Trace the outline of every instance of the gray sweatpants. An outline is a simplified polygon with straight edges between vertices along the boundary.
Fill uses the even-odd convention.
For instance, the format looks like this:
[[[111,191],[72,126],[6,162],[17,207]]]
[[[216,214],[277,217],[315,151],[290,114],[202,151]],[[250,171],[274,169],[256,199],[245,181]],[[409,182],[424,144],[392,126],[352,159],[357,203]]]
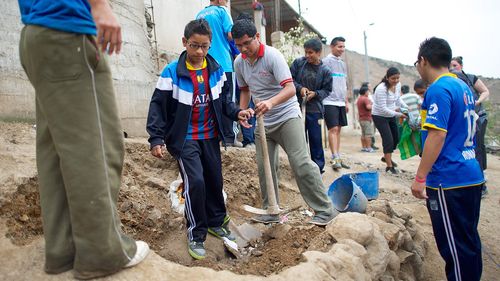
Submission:
[[[275,192],[279,204],[278,187],[279,151],[279,145],[283,148],[286,153],[300,192],[307,205],[311,207],[318,216],[326,217],[332,215],[334,211],[332,204],[326,193],[326,189],[322,181],[318,166],[312,161],[308,153],[307,145],[304,132],[304,124],[303,119],[297,117],[285,121],[281,123],[265,127],[268,148]],[[262,146],[258,140],[259,136],[258,130],[255,130],[256,150],[259,178],[263,201],[263,208],[267,208],[269,204],[267,197],[265,175],[263,165]]]
[[[21,63],[36,92],[36,121],[37,125],[36,150],[39,187],[45,242],[45,272],[50,273],[59,273],[72,268],[82,276],[88,273],[92,276],[109,274],[120,270],[135,254],[136,246],[134,241],[122,233],[116,206],[121,180],[121,175],[124,153],[122,131],[116,105],[110,70],[104,56],[93,46],[91,36],[62,32],[38,26],[28,25],[22,29],[20,47]]]

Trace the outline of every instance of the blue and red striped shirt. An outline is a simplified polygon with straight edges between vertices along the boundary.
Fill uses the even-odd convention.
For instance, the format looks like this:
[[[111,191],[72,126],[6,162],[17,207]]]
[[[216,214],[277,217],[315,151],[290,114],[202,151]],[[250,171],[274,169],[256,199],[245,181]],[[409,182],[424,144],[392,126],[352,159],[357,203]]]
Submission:
[[[186,63],[187,68],[189,71],[193,85],[193,101],[191,119],[189,123],[186,138],[186,140],[201,140],[212,139],[218,137],[217,125],[212,107],[210,96],[210,91],[208,71],[206,60],[201,68],[197,69],[193,67],[187,62]]]

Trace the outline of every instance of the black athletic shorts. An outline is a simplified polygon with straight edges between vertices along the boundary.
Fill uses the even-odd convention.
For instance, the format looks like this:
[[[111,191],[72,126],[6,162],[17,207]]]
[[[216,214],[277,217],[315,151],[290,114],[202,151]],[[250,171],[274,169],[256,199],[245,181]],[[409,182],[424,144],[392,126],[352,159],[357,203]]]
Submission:
[[[344,106],[324,105],[325,110],[325,114],[324,118],[328,129],[330,129],[337,126],[347,126],[348,124],[347,120],[346,107]]]

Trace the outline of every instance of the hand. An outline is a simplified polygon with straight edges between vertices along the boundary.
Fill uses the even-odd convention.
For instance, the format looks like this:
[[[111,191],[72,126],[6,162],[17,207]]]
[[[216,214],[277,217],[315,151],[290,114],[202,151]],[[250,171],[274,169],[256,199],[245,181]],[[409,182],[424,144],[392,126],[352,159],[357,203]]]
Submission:
[[[307,100],[308,102],[312,99],[317,95],[314,91],[309,91],[307,95]]]
[[[346,113],[349,113],[349,103],[348,102],[344,103],[346,104],[345,107]]]
[[[414,180],[412,184],[411,189],[413,196],[420,199],[427,199],[428,197],[426,194],[426,186],[424,181],[424,183],[420,183]]]
[[[476,101],[475,102],[475,106],[477,106],[481,105],[481,102],[478,101],[480,100]]]
[[[251,128],[252,126],[252,125],[248,123],[248,120],[254,116],[254,112],[253,109],[249,108],[250,109],[242,110],[240,111],[238,115],[239,123],[245,128]]]
[[[308,94],[309,90],[308,88],[304,87],[302,89],[301,87],[300,93],[302,98],[306,96]]]
[[[262,101],[256,104],[255,108],[255,112],[257,115],[257,117],[259,117],[263,115],[274,107],[271,101],[267,100],[264,101]]]
[[[112,55],[115,51],[118,55],[121,50],[122,39],[121,34],[121,27],[112,11],[108,1],[90,1],[92,16],[96,25],[97,29],[97,43],[100,45],[102,52],[106,52],[106,48],[109,55]]]
[[[162,158],[163,158],[165,151],[165,146],[163,145],[155,145],[151,150],[151,154],[156,157],[161,159]]]

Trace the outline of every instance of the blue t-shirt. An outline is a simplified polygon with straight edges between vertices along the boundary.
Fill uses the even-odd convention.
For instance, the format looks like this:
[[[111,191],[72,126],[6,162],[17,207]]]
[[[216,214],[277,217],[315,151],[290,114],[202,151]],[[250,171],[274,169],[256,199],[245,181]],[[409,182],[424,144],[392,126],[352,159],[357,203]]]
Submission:
[[[427,178],[426,185],[431,188],[440,188],[447,189],[478,185],[484,182],[483,174],[475,157],[474,144],[474,138],[476,127],[477,116],[474,111],[474,97],[467,85],[453,74],[449,73],[438,77],[434,83],[427,89],[422,106],[422,140],[424,144],[428,134],[427,129],[431,128],[447,132],[443,147]]]
[[[212,32],[212,39],[211,46],[208,52],[221,66],[225,72],[233,72],[233,68],[231,56],[231,51],[227,35],[230,32],[233,25],[232,21],[227,11],[221,6],[210,5],[199,12],[196,18],[204,18],[208,22]]]
[[[87,0],[18,0],[20,9],[22,22],[26,25],[37,25],[53,29],[72,33],[96,35],[96,27],[91,14],[91,8]]]

